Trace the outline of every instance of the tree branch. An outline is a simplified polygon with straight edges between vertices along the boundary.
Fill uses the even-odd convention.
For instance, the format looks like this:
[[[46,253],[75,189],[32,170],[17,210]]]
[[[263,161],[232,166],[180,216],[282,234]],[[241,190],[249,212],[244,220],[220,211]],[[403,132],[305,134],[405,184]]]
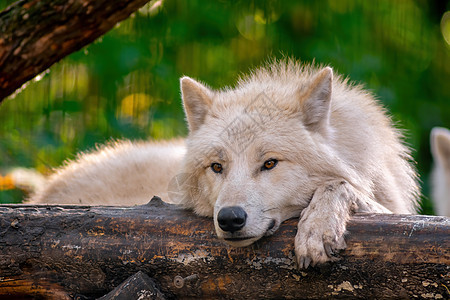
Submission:
[[[125,19],[150,0],[45,0],[41,1],[29,0],[19,0],[0,13],[0,102],[24,84],[63,58],[87,45],[113,28],[115,24]]]

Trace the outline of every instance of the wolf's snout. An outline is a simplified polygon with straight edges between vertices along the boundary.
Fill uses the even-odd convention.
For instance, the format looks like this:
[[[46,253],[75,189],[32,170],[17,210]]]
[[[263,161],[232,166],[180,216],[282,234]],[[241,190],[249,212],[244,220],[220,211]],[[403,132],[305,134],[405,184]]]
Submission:
[[[247,214],[243,208],[239,206],[232,206],[230,207],[225,207],[220,210],[217,218],[219,226],[223,231],[230,232],[232,233],[238,231],[245,226],[246,221],[247,217]]]

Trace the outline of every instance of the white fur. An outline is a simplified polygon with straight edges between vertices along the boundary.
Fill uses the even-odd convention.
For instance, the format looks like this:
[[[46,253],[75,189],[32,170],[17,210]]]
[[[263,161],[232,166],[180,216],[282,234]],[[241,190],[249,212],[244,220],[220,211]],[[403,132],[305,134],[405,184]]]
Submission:
[[[22,189],[28,192],[34,191],[40,188],[46,184],[46,178],[34,169],[20,168],[14,168],[8,172],[8,176],[12,179],[13,184],[17,187]]]
[[[36,195],[33,201],[99,204],[126,204],[145,203],[154,194],[163,192],[172,176],[178,173],[168,193],[172,201],[177,202],[201,215],[213,217],[218,237],[235,246],[246,246],[266,235],[272,234],[285,219],[301,216],[295,242],[295,249],[300,267],[331,260],[334,251],[345,247],[344,236],[347,221],[353,212],[379,212],[414,213],[419,193],[415,172],[411,165],[409,149],[401,143],[402,136],[373,96],[360,87],[349,84],[347,80],[335,75],[330,67],[320,68],[288,60],[272,63],[241,79],[235,88],[216,91],[188,77],[181,78],[182,97],[190,132],[186,142],[186,155],[182,158],[183,146],[156,151],[156,144],[123,142],[80,157],[55,174],[47,187]],[[247,216],[244,228],[233,232],[221,230],[217,216],[221,209],[239,205]],[[263,168],[265,162],[275,158],[279,163],[269,170]],[[211,167],[213,163],[221,163],[222,173],[214,173]]]
[[[436,214],[444,216],[450,216],[450,132],[448,129],[436,127],[431,131],[431,150],[434,160],[434,167],[431,178],[432,186],[432,197],[435,207]]]
[[[246,246],[265,235],[272,234],[285,219],[301,215],[295,246],[299,266],[304,267],[331,259],[332,252],[345,246],[343,238],[347,221],[352,212],[379,212],[414,213],[419,193],[415,172],[411,165],[409,150],[401,142],[401,134],[393,125],[386,113],[370,94],[333,74],[331,68],[318,68],[289,61],[273,63],[240,80],[235,88],[215,91],[187,77],[181,79],[184,107],[191,130],[186,142],[187,150],[182,172],[186,174],[185,184],[181,186],[182,195],[190,195],[181,200],[185,206],[193,209],[199,214],[213,217],[218,237],[226,240],[233,246]],[[244,227],[235,233],[222,230],[217,219],[219,211],[224,207],[241,206],[248,216]],[[278,159],[278,165],[270,170],[261,171],[261,167],[268,159]],[[212,163],[220,163],[223,169],[221,174],[213,172],[210,167]]]
[[[135,142],[125,141],[113,142],[90,153],[81,153],[75,161],[69,162],[49,178],[47,183],[42,189],[38,189],[31,199],[32,203],[107,205],[123,205],[144,204],[150,201],[155,194],[167,199],[167,188],[170,181],[177,173],[185,151],[184,140],[175,140],[161,143],[147,142]]]

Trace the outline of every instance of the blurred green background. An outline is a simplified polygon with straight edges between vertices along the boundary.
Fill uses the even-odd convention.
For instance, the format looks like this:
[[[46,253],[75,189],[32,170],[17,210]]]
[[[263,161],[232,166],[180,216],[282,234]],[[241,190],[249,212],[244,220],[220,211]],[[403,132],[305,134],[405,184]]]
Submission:
[[[428,179],[432,163],[429,147],[429,133],[433,126],[450,127],[450,12],[450,1],[403,0],[357,1],[348,0],[330,1],[258,1],[166,0],[153,1],[94,43],[67,57],[37,78],[13,98],[7,99],[0,107],[0,170],[4,175],[10,167],[20,166],[34,168],[45,174],[65,160],[74,158],[77,152],[91,149],[97,144],[112,139],[164,139],[187,134],[179,91],[179,76],[187,75],[201,80],[216,88],[234,84],[238,76],[272,57],[292,56],[303,61],[313,61],[331,65],[336,71],[364,84],[375,93],[392,114],[399,127],[407,130],[407,142],[415,149],[414,154],[421,177],[424,196],[422,213],[433,214],[430,201]],[[20,202],[23,196],[21,192],[13,189],[0,191],[0,203]],[[0,1],[1,10],[14,1]]]

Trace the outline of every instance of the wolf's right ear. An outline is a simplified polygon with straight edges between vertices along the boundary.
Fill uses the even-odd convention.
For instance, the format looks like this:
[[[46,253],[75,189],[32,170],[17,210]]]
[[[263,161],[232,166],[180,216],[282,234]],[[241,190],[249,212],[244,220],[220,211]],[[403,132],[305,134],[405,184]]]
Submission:
[[[212,91],[208,88],[200,83],[190,78],[185,76],[180,79],[180,82],[183,104],[190,132],[196,131],[204,122],[205,117],[212,104]]]

